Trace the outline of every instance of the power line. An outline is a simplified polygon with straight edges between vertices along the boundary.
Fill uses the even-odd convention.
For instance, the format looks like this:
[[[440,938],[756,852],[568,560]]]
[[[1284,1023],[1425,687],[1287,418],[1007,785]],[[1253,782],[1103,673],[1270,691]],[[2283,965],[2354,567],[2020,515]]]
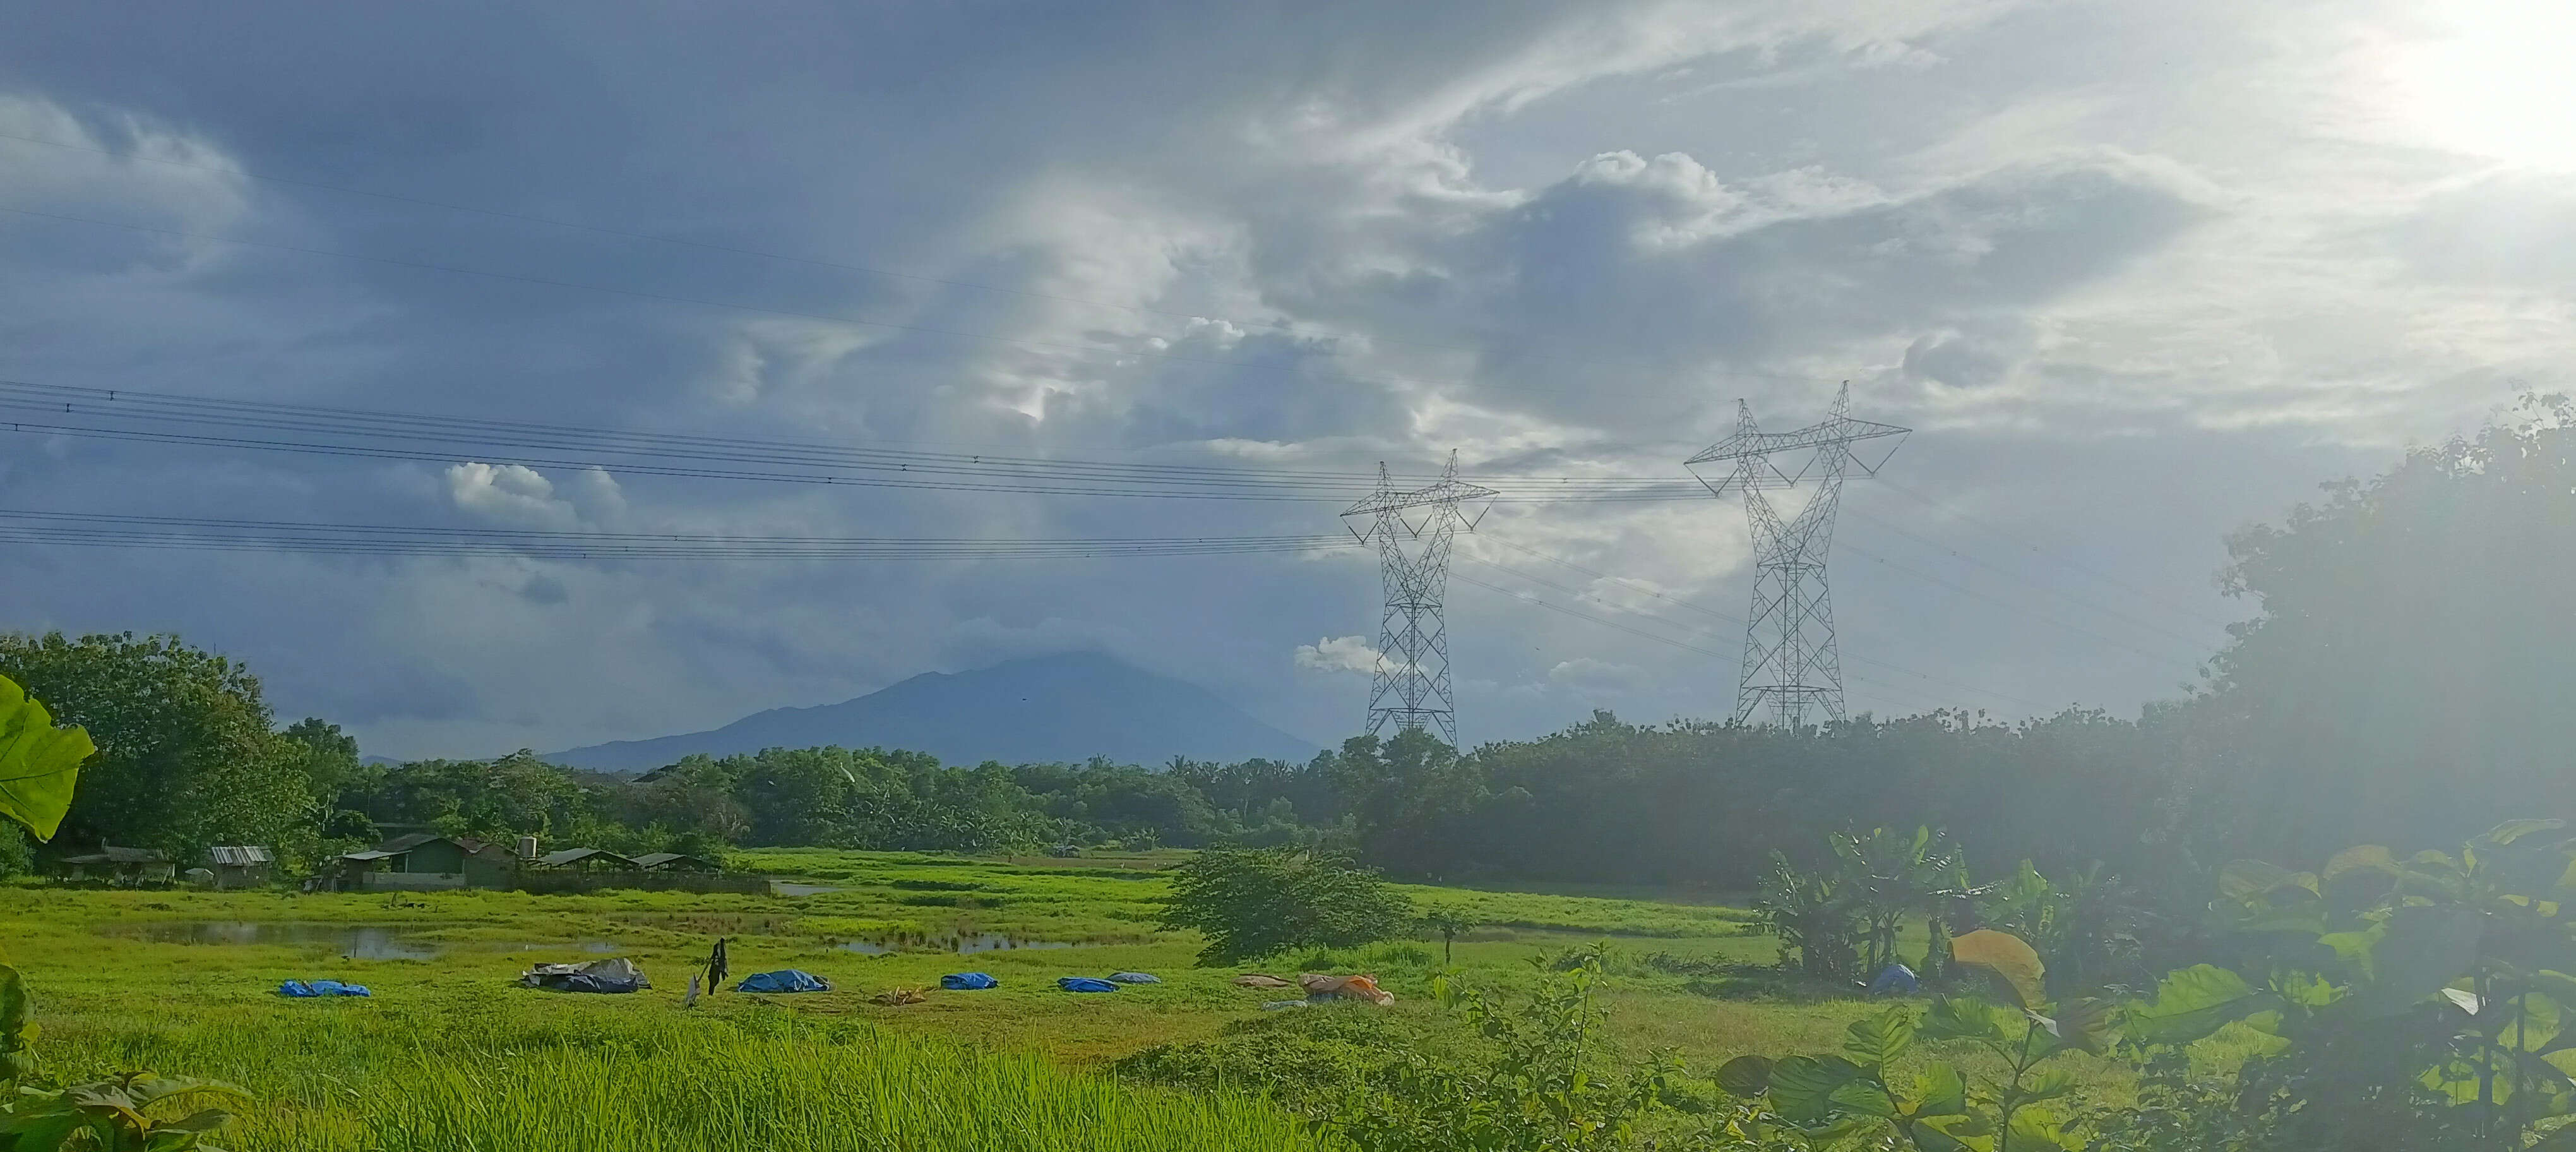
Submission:
[[[2040,614],[1941,577],[1899,564],[1860,548],[1845,545],[1846,550],[1872,560],[1891,570],[1909,575],[2002,608],[2014,615],[2048,624],[2159,661],[2169,661],[2179,658],[2169,653],[2158,653],[2120,639],[2047,615]],[[2203,658],[2198,656],[2184,658],[2196,666]]]
[[[1581,572],[1628,586],[1640,592],[1710,616],[1735,627],[1744,627],[1744,620],[1645,588],[1632,582],[1523,546],[1480,533],[1480,538],[1490,540]],[[1701,635],[1707,632],[1635,608],[1614,603],[1586,590],[1570,588],[1490,560],[1468,557],[1470,561],[1518,576],[1533,583],[1598,603],[1605,607]],[[1920,679],[1933,684],[2038,709],[2049,708],[2048,704],[1936,676],[1871,658],[1853,657],[1853,662]]]
[[[2039,544],[2010,532],[1992,523],[1928,496],[1887,482],[1886,487],[1959,519],[1978,526],[2000,539],[2020,545],[2045,562],[2055,563],[2103,581],[2211,624],[2226,628],[2235,623],[2208,615],[2205,611],[2167,598],[2110,573],[2062,556],[2053,555]]]
[[[491,462],[555,468],[600,468],[640,474],[946,490],[981,490],[1043,494],[1251,499],[1343,500],[1372,481],[1369,473],[1138,463],[854,447],[818,443],[596,429],[486,419],[297,405],[0,380],[0,423],[15,430],[94,438],[426,461],[454,461],[461,452]],[[1529,485],[1513,502],[1572,502],[1683,499],[1694,495],[1681,481],[1607,476],[1510,477],[1478,476],[1490,483]],[[193,426],[274,434],[246,436],[128,426],[132,424]],[[570,455],[511,454],[522,447]]]
[[[1960,551],[1941,542],[1914,533],[1882,519],[1854,510],[1853,514],[1892,534],[1911,540],[1927,548],[1947,554],[1957,559],[2056,596],[2109,618],[2118,620],[2150,633],[2197,647],[2205,643],[2204,639],[2181,634],[2151,621],[2134,616]]]
[[[1310,552],[1357,546],[1342,534],[1311,535],[1016,539],[793,536],[455,528],[0,509],[0,543],[373,555],[500,555],[547,559],[743,559],[840,560],[935,559],[1057,559]]]
[[[1718,659],[1730,659],[1727,654],[1663,634],[1632,627],[1462,574],[1451,573],[1454,579],[1507,596],[1518,603],[1536,607],[1593,623],[1644,639]],[[1488,561],[1475,561],[1490,566],[1500,567]]]

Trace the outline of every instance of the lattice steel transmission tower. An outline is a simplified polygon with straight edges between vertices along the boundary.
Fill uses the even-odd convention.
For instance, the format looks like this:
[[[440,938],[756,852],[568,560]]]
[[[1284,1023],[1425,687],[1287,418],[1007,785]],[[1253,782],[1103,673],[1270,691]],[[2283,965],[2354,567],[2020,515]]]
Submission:
[[[1684,462],[1718,498],[1740,490],[1746,505],[1755,553],[1755,575],[1735,720],[1744,723],[1767,702],[1775,722],[1791,728],[1802,724],[1811,707],[1820,707],[1833,721],[1845,718],[1845,700],[1825,564],[1846,469],[1855,467],[1872,476],[1884,465],[1909,429],[1850,418],[1848,382],[1839,391],[1825,421],[1786,433],[1763,433],[1741,398],[1735,433]],[[1784,522],[1763,489],[1795,489],[1810,483],[1814,486],[1804,507]],[[1872,465],[1852,450],[1856,443],[1896,437]],[[1724,477],[1712,483],[1699,467],[1723,463],[1732,467]]]
[[[1342,514],[1345,525],[1362,543],[1376,547],[1380,558],[1385,602],[1366,731],[1375,736],[1391,719],[1401,731],[1435,727],[1443,740],[1455,747],[1457,741],[1443,606],[1452,535],[1462,527],[1472,532],[1496,491],[1456,480],[1457,462],[1454,450],[1437,484],[1411,491],[1395,489],[1382,461],[1377,489]],[[1460,504],[1486,501],[1471,516]],[[1365,529],[1351,523],[1354,517],[1365,517]]]

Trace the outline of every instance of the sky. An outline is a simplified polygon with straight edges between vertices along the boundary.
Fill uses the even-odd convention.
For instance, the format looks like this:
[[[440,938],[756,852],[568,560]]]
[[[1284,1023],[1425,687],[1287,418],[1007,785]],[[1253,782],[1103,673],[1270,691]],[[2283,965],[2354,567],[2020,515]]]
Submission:
[[[2576,16],[2545,2],[1817,0],[1807,3],[786,4],[0,4],[0,381],[602,429],[1142,464],[1426,474],[1454,451],[1470,475],[1686,477],[1681,461],[1733,431],[1739,397],[1770,431],[1816,422],[1846,380],[1854,415],[1913,429],[1879,474],[1847,483],[1829,572],[1851,711],[1886,716],[1954,706],[2014,719],[2085,704],[2125,715],[2182,691],[2250,605],[2219,594],[2225,534],[2492,418],[2524,390],[2564,388],[2576,281],[2576,75],[2555,58]],[[1380,617],[1378,561],[1358,548],[1275,555],[817,560],[358,555],[70,546],[57,540],[0,542],[8,629],[172,633],[247,663],[282,718],[327,717],[379,756],[477,756],[699,730],[768,707],[832,703],[917,674],[1090,648],[1190,680],[1319,745],[1362,727]],[[821,486],[511,462],[504,447],[391,459],[12,430],[0,430],[0,509],[483,530],[999,539],[1332,534],[1349,499],[1243,501]],[[1534,737],[1608,709],[1638,722],[1731,714],[1753,569],[1741,501],[1551,502],[1531,478],[1457,541],[1445,609],[1463,742]]]

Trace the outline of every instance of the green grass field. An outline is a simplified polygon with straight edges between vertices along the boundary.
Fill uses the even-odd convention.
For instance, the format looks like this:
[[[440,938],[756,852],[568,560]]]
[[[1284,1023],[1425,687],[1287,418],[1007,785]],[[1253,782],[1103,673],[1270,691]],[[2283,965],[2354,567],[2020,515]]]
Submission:
[[[58,1077],[138,1069],[230,1079],[258,1092],[234,1144],[261,1149],[666,1148],[1292,1148],[1309,1146],[1286,1113],[1261,1103],[1116,1083],[1106,1064],[1153,1046],[1207,1040],[1260,1021],[1265,994],[1228,983],[1247,968],[1195,969],[1196,935],[1154,930],[1169,853],[1057,861],[783,849],[741,854],[741,867],[833,889],[788,897],[621,892],[556,897],[492,891],[389,895],[0,888],[0,945],[37,991],[40,1059]],[[1456,941],[1454,963],[1471,981],[1523,985],[1537,978],[1531,959],[1603,939],[1615,948],[1603,997],[1624,1048],[1671,1048],[1703,1070],[1739,1054],[1828,1050],[1864,1002],[1786,994],[1708,973],[1775,956],[1775,941],[1750,933],[1748,913],[1715,902],[1661,902],[1632,891],[1599,895],[1409,887],[1418,904],[1456,908],[1485,925]],[[1279,959],[1258,971],[1372,970],[1400,1002],[1340,1020],[1336,1027],[1431,1028],[1430,979],[1442,962],[1437,940]],[[727,935],[735,974],[796,966],[833,981],[830,993],[769,997],[722,993],[682,1009],[689,974],[717,934]],[[514,986],[531,962],[629,956],[655,983],[636,996],[564,995]],[[296,1002],[274,992],[289,977],[368,984],[372,999]],[[1149,971],[1166,982],[1091,996],[1058,991],[1056,977]],[[990,971],[1003,985],[986,993],[937,991],[943,972]],[[888,1008],[872,999],[889,988],[929,988],[927,1002]],[[1006,940],[1015,946],[959,955],[957,946]],[[343,958],[349,944],[403,958]]]

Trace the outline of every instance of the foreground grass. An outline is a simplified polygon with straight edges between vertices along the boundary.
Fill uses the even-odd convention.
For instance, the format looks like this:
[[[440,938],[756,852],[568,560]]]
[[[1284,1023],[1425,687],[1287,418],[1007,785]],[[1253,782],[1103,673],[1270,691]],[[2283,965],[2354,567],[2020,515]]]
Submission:
[[[55,1022],[38,1050],[46,1066],[65,1076],[135,1067],[228,1080],[257,1094],[228,1134],[230,1146],[284,1152],[449,1152],[462,1149],[581,1149],[587,1152],[676,1152],[683,1149],[843,1150],[1308,1149],[1314,1145],[1285,1114],[1260,1102],[1123,1085],[1026,1055],[994,1054],[938,1038],[898,1035],[866,1024],[812,1021],[776,1011],[690,1011],[636,998],[571,997],[523,990],[436,997],[412,1005],[360,1000],[175,1007],[109,1020],[85,1017]]]

